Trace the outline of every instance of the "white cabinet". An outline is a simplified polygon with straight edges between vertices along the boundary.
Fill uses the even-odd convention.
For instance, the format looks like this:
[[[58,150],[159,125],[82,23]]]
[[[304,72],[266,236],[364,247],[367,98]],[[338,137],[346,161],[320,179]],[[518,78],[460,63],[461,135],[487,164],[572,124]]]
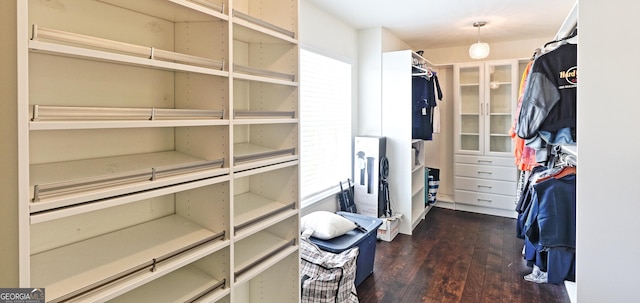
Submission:
[[[48,301],[115,301],[297,302],[299,297],[298,275],[298,60],[297,21],[298,1],[252,0],[173,0],[169,1],[85,0],[16,1],[18,24],[18,146],[23,153],[18,164],[20,223],[19,279],[21,287],[45,287]]]
[[[517,60],[501,60],[458,64],[454,65],[454,148],[455,152],[454,163],[454,180],[456,209],[461,209],[507,216],[514,216],[517,171],[513,163],[513,144],[509,132],[515,116],[519,81],[518,64]]]
[[[389,161],[389,189],[392,206],[396,206],[395,212],[399,212],[404,216],[399,227],[399,232],[410,235],[418,223],[424,218],[431,206],[426,206],[425,200],[424,158],[425,160],[423,141],[412,139],[412,81],[413,65],[425,67],[427,61],[416,53],[409,50],[388,52],[383,54],[382,86],[382,135],[387,138],[387,157]]]
[[[455,150],[457,154],[465,154],[503,156],[509,156],[512,150],[512,141],[508,133],[514,119],[518,85],[518,64],[516,60],[508,60],[506,61],[493,61],[482,63],[473,63],[455,64],[454,69],[454,77],[455,119],[454,123],[455,133]]]

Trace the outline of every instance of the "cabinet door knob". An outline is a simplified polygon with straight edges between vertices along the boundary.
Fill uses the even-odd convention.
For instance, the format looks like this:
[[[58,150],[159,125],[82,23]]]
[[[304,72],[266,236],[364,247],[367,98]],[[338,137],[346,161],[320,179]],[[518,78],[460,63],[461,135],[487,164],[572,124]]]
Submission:
[[[492,171],[477,171],[478,174],[492,174]]]
[[[478,188],[486,188],[491,189],[492,187],[493,186],[483,185],[477,185]]]
[[[477,201],[480,202],[487,202],[491,203],[493,201],[489,199],[482,199],[478,198]]]
[[[490,160],[480,160],[482,159],[476,161],[479,163],[491,163],[494,161]]]

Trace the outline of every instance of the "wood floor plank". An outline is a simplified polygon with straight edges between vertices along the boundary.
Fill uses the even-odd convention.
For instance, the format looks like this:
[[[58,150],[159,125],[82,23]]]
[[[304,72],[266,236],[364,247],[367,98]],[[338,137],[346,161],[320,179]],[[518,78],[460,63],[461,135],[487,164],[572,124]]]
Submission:
[[[360,303],[375,303],[464,302],[475,303],[479,302],[538,303],[571,303],[563,285],[539,284],[526,281],[522,278],[531,271],[521,256],[523,241],[515,236],[515,220],[506,218],[438,208],[433,208],[415,229],[412,236],[399,235],[391,242],[378,241],[375,256],[374,273],[357,288]]]

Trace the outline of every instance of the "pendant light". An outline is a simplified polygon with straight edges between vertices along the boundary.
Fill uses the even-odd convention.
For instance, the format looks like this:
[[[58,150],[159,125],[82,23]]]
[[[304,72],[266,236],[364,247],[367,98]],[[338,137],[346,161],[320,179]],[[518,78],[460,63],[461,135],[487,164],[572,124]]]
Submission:
[[[489,55],[490,49],[488,43],[486,43],[480,42],[480,28],[486,25],[487,23],[483,21],[473,22],[474,27],[478,28],[477,42],[471,45],[469,49],[469,56],[473,59],[481,59],[485,58]]]

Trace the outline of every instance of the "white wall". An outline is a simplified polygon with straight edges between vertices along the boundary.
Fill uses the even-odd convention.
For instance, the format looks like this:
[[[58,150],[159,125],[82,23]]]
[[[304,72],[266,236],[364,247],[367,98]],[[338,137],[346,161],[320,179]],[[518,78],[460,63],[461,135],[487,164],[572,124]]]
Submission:
[[[355,135],[358,129],[358,81],[360,72],[358,66],[358,33],[355,29],[338,19],[305,0],[300,0],[300,21],[299,28],[300,36],[299,40],[302,47],[311,51],[340,60],[352,64],[352,122],[351,133]],[[316,203],[312,206],[301,211],[303,215],[315,210],[320,210],[337,211],[337,199],[335,195],[331,196]]]
[[[403,41],[398,38],[386,28],[382,28],[381,32],[382,40],[382,52],[387,52],[405,50],[412,49],[412,47]]]
[[[359,89],[358,112],[358,130],[357,135],[379,136],[382,134],[381,123],[381,109],[382,91],[381,87],[382,81],[382,27],[367,29],[358,31],[359,59],[359,72],[360,78],[357,80]]]
[[[379,27],[360,30],[358,33],[359,59],[359,73],[360,77],[358,80],[359,89],[358,114],[358,135],[377,136],[382,136],[382,53],[392,51],[411,49],[410,46],[392,34],[389,30]]]
[[[638,85],[640,64],[637,58],[639,45],[634,30],[637,26],[637,13],[640,9],[640,2],[620,0],[604,1],[579,1],[579,25],[578,60],[580,79],[578,90],[578,158],[577,253],[577,297],[579,303],[602,302],[640,302],[640,294],[636,289],[638,282],[640,247],[640,218],[640,200],[637,174],[640,169],[638,158],[640,147],[638,120],[640,116],[640,103],[638,96]]]
[[[530,58],[533,54],[534,50],[542,46],[548,41],[553,39],[553,37],[549,37],[549,39],[532,39],[495,43],[490,43],[490,53],[488,57],[481,60],[490,60],[511,59]],[[423,56],[435,64],[447,64],[477,61],[469,57],[468,49],[469,45],[465,46],[434,49],[424,48],[425,52]]]

